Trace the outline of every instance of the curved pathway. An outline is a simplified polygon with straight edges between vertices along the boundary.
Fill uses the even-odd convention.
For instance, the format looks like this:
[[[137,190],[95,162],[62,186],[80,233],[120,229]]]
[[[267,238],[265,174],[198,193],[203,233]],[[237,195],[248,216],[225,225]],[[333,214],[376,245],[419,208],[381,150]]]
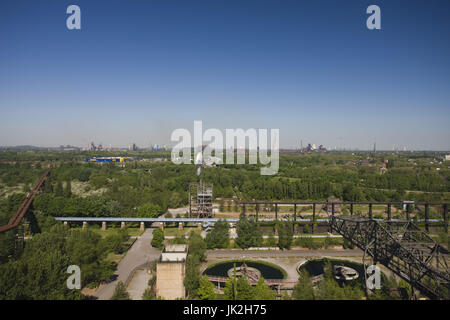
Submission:
[[[148,228],[134,243],[120,262],[115,273],[117,277],[114,281],[101,285],[97,292],[95,293],[94,297],[100,300],[109,300],[113,294],[116,286],[119,281],[122,281],[125,285],[128,279],[129,280],[136,268],[148,263],[149,264],[155,259],[159,258],[161,252],[151,246],[152,234],[153,228]]]

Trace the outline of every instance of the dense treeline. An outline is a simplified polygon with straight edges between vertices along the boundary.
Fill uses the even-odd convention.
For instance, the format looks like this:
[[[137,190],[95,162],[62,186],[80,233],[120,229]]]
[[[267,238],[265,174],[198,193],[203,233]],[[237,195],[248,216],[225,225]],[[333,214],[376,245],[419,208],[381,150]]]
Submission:
[[[215,196],[228,198],[236,196],[246,199],[273,200],[324,200],[331,196],[348,201],[382,201],[393,200],[398,201],[410,198],[421,200],[439,200],[444,196],[439,193],[450,192],[450,183],[448,177],[432,172],[416,172],[412,170],[394,170],[381,174],[373,170],[365,170],[373,167],[368,167],[363,169],[338,167],[334,168],[321,167],[304,169],[296,168],[284,173],[280,172],[280,177],[273,177],[261,176],[257,170],[249,170],[239,169],[228,171],[216,168],[205,171],[205,179],[214,183]],[[439,194],[406,194],[406,190],[429,192],[436,192]],[[286,173],[290,176],[282,176]]]
[[[0,265],[0,299],[83,299],[84,297],[79,290],[69,290],[65,282],[70,275],[66,272],[69,265],[76,265],[80,267],[81,273],[81,286],[96,286],[100,282],[110,279],[114,272],[117,264],[106,259],[108,252],[121,252],[123,243],[129,238],[125,231],[120,231],[116,234],[103,238],[98,234],[88,230],[81,231],[67,228],[57,223],[47,231],[34,235],[32,239],[28,240],[22,254],[16,257],[9,257],[8,261]]]
[[[36,197],[33,205],[36,210],[52,216],[122,216],[155,217],[164,212],[170,207],[178,207],[188,204],[188,187],[194,176],[187,167],[177,166],[170,163],[163,163],[148,165],[143,165],[136,163],[125,168],[113,165],[104,165],[80,164],[71,162],[57,166],[53,169],[44,189],[44,193]],[[76,181],[84,183],[85,190],[80,193],[73,189]]]
[[[376,158],[368,153],[353,154],[347,153],[337,154],[281,155],[279,173],[274,176],[261,176],[258,165],[226,165],[204,169],[204,180],[214,184],[214,197],[229,198],[267,200],[324,200],[331,196],[347,201],[396,201],[405,200],[428,201],[439,201],[450,200],[450,169],[436,163],[430,164],[427,158],[420,158],[421,154],[399,155],[386,154]],[[159,162],[139,161],[128,162],[123,166],[119,164],[90,164],[83,162],[81,158],[95,154],[106,156],[110,153],[91,153],[87,152],[69,153],[51,151],[47,156],[52,159],[57,155],[64,159],[56,162],[42,194],[37,197],[34,204],[35,209],[44,214],[54,216],[121,216],[154,217],[171,208],[188,205],[188,188],[190,183],[198,181],[193,165],[176,165],[168,161]],[[44,162],[0,162],[0,189],[23,184],[23,193],[28,190],[44,170]],[[34,152],[34,158],[27,153],[7,152],[0,153],[0,158],[19,158],[20,154],[25,158],[38,159],[46,156],[44,151]],[[124,155],[159,156],[169,157],[169,153],[160,154],[132,152]],[[380,171],[384,165],[388,168]]]

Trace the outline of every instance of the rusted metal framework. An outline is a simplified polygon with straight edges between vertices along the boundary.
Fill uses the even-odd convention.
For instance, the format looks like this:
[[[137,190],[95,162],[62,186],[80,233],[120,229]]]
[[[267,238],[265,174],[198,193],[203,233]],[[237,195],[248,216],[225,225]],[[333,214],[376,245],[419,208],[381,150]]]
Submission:
[[[35,186],[32,191],[28,193],[27,197],[19,207],[15,214],[14,214],[6,225],[0,226],[0,232],[4,232],[18,227],[28,209],[33,201],[34,197],[39,191],[41,187],[44,183],[46,179],[50,172],[50,168],[48,168],[43,174],[40,178]]]
[[[213,185],[211,184],[200,183],[198,184],[194,183],[189,185],[189,213],[190,217],[207,218],[212,217],[213,193]]]
[[[297,221],[297,217],[304,219],[297,211],[298,207],[308,205],[312,206],[312,220],[315,220],[319,212],[325,210],[327,214],[333,216],[342,215],[341,206],[348,207],[351,216],[358,214],[354,210],[356,206],[366,205],[369,212],[362,214],[371,219],[374,217],[373,208],[376,206],[386,206],[387,221],[393,221],[393,214],[392,210],[393,206],[403,207],[402,213],[404,218],[408,220],[412,219],[413,212],[417,213],[423,211],[424,215],[423,222],[427,233],[431,225],[443,227],[444,231],[448,234],[448,208],[450,204],[445,202],[423,202],[401,201],[379,202],[363,202],[341,201],[332,200],[334,201],[240,201],[242,215],[246,215],[246,210],[247,206],[255,206],[255,212],[256,220],[258,220],[260,213],[260,209],[269,206],[274,207],[274,212],[275,220],[278,220],[279,212],[282,205],[293,206],[293,221]],[[430,210],[431,206],[437,207],[441,214],[441,218],[437,219],[430,219]]]
[[[450,273],[448,267],[449,251],[437,243],[428,235],[408,220],[400,221],[377,221],[369,218],[359,217],[338,217],[330,215],[330,225],[332,229],[340,234],[362,250],[372,258],[374,263],[378,262],[384,265],[409,283],[423,294],[433,299],[450,299]]]
[[[280,280],[276,279],[264,279],[264,283],[270,287],[281,287],[284,289],[293,289],[294,287],[297,283],[297,281],[292,281],[281,279]],[[229,277],[217,276],[208,276],[208,278],[211,282],[222,283],[226,283],[229,279]],[[248,283],[252,285],[257,285],[258,281],[247,279]]]

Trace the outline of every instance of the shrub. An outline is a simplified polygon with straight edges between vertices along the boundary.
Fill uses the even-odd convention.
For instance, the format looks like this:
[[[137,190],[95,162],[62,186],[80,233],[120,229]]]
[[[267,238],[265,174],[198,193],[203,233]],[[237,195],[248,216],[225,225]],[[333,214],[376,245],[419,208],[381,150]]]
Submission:
[[[159,228],[157,228],[153,230],[153,237],[151,243],[152,246],[157,248],[161,250],[163,248],[164,236],[164,232]]]

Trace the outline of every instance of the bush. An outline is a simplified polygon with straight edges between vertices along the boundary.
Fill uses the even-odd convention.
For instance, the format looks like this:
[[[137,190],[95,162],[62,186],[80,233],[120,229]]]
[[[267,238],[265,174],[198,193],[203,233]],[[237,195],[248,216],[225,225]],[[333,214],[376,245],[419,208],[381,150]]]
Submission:
[[[158,248],[160,251],[163,247],[164,237],[164,232],[159,228],[157,228],[153,230],[153,237],[151,243],[152,246]]]
[[[255,246],[261,245],[263,241],[262,234],[257,223],[255,221],[246,219],[247,218],[241,218],[237,225],[237,234],[238,236],[236,240],[236,244],[240,247],[244,249]]]
[[[316,243],[312,237],[300,237],[296,239],[295,244],[302,247],[310,249],[317,249],[321,247],[322,246],[317,243]]]
[[[339,245],[339,241],[338,239],[327,236],[324,241],[324,247],[327,248],[330,246],[335,245]]]
[[[138,217],[152,218],[156,217],[162,212],[161,207],[156,204],[150,203],[146,203],[139,207],[137,214]]]
[[[130,300],[129,294],[128,293],[123,283],[120,281],[117,285],[115,289],[114,293],[110,300]]]
[[[117,230],[115,234],[108,235],[103,241],[105,242],[107,247],[115,253],[120,254],[124,252],[126,248],[125,248],[124,244],[128,239],[129,238],[127,229],[123,228],[125,229],[121,229]]]
[[[90,184],[96,189],[103,188],[101,187],[106,187],[108,184],[108,180],[105,176],[98,174],[93,174],[95,175],[91,175],[89,179]],[[58,185],[57,186],[58,188]]]
[[[285,221],[287,222],[281,222],[278,228],[278,247],[281,249],[290,249],[293,239],[293,229],[292,224],[293,223]]]
[[[215,223],[214,227],[211,232],[209,232],[206,236],[206,242],[208,249],[223,248],[224,248],[228,247],[229,243],[229,228],[228,223],[224,220],[219,220],[219,221]]]
[[[309,224],[305,224],[303,227],[303,232],[304,234],[308,234],[310,233],[310,229]]]
[[[348,240],[344,238],[343,243],[343,248],[346,249],[354,249],[355,246]]]
[[[142,300],[155,300],[156,298],[156,296],[154,292],[151,288],[147,288],[144,292],[142,296]]]

